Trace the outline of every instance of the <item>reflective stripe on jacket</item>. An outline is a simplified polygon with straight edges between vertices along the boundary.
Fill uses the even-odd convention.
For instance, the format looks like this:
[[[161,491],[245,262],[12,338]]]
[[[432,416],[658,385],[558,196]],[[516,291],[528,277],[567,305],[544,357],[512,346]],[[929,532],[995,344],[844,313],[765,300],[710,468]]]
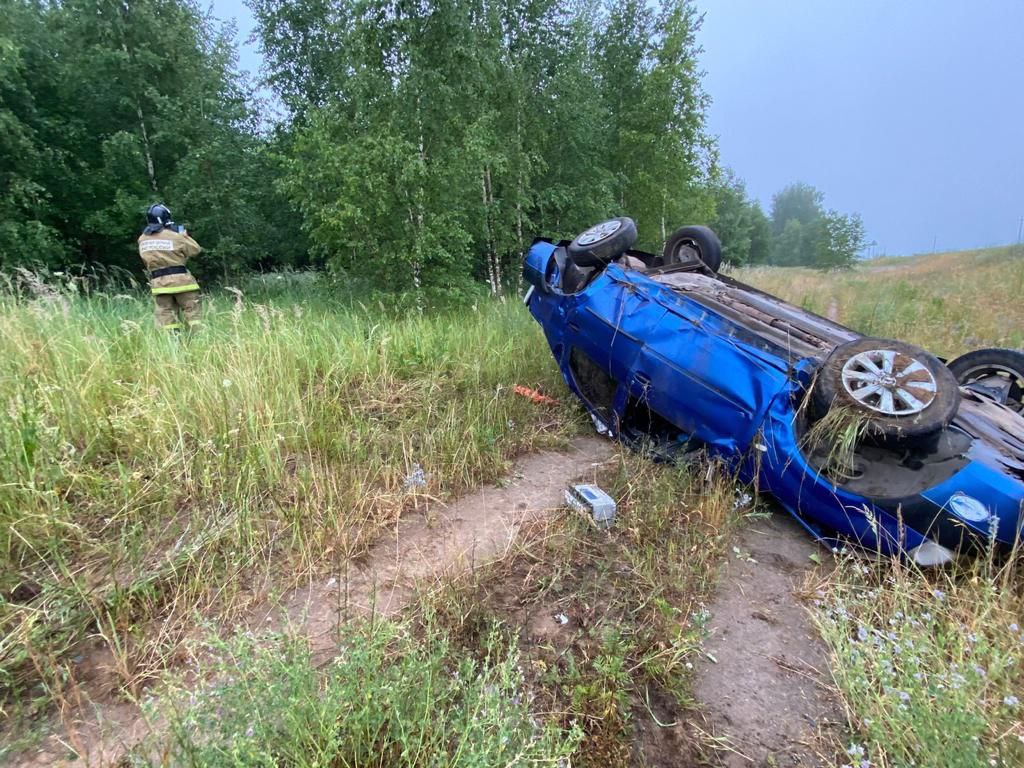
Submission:
[[[142,234],[138,239],[139,254],[148,272],[162,268],[178,266],[184,267],[189,259],[199,254],[202,250],[198,243],[185,233],[180,233],[170,229],[165,229],[153,234]],[[176,274],[164,275],[150,279],[151,290],[153,294],[171,294],[199,290],[199,286],[195,279],[188,271]]]

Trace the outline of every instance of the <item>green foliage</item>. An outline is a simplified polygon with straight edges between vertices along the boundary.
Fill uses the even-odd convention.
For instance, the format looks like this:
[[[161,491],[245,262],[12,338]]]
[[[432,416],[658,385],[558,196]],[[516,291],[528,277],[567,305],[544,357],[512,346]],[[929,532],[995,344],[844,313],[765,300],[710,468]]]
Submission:
[[[750,203],[750,239],[749,262],[753,264],[761,264],[766,263],[770,260],[772,239],[771,223],[758,202],[754,201]]]
[[[844,215],[832,210],[822,215],[820,236],[816,244],[814,266],[822,269],[839,268],[847,268],[851,266],[856,255],[864,248],[865,239],[863,223],[859,215]]]
[[[768,250],[771,244],[771,232],[769,222],[757,202],[748,199],[744,182],[729,169],[724,169],[712,182],[711,190],[714,196],[715,214],[709,224],[719,237],[722,243],[724,262],[736,266],[752,263],[762,263],[768,260]]]
[[[807,184],[792,184],[773,196],[771,220],[766,216],[757,202],[749,199],[743,182],[730,169],[723,169],[713,177],[710,188],[714,199],[715,215],[709,222],[723,243],[723,260],[734,266],[769,263],[781,266],[811,266],[822,269],[846,268],[851,266],[864,245],[864,225],[857,214],[850,216],[822,209],[823,194]]]
[[[200,280],[221,279],[249,270],[327,266],[340,278],[415,297],[414,305],[476,297],[484,280],[494,295],[517,285],[520,255],[534,235],[570,237],[602,218],[626,214],[637,219],[641,247],[656,251],[678,225],[710,222],[719,228],[728,263],[812,264],[831,269],[849,264],[864,238],[860,220],[822,211],[822,194],[807,185],[795,184],[774,197],[771,227],[732,172],[718,173],[715,143],[707,133],[696,37],[702,18],[690,0],[587,0],[567,6],[556,1],[450,0],[396,5],[385,0],[252,1],[271,85],[288,113],[271,131],[261,116],[267,107],[237,69],[233,29],[219,26],[194,0],[71,0],[63,3],[10,0],[0,25],[0,265],[63,269],[81,263],[139,269],[134,241],[148,203],[166,202],[206,250],[193,266]]]
[[[794,220],[803,226],[810,226],[821,217],[822,211],[823,193],[808,184],[797,182],[786,187],[772,197],[771,216],[773,232],[777,235],[781,235],[790,221]]]
[[[950,575],[928,575],[897,563],[871,568],[857,558],[844,561],[815,617],[836,661],[832,671],[850,714],[854,732],[848,753],[854,766],[868,759],[871,764],[958,767],[989,765],[1020,765],[1024,757],[1020,726],[1021,667],[1024,660],[1024,636],[1018,623],[1020,606],[1011,565],[1003,574],[982,561]]]
[[[191,0],[142,0],[128,4],[111,0],[73,0],[60,4],[10,0],[0,22],[0,184],[0,266],[41,263],[56,267],[79,262],[136,267],[138,260],[134,245],[147,205],[159,199],[168,203],[207,249],[206,260],[220,272],[282,259],[295,260],[302,242],[295,225],[278,232],[261,224],[288,204],[274,191],[267,142],[259,135],[253,96],[236,72],[232,31],[218,28]]]
[[[771,264],[783,266],[811,266],[821,269],[849,268],[865,244],[863,223],[858,215],[844,215],[833,210],[825,211],[822,207],[824,194],[808,184],[796,183],[788,186],[772,197],[771,227],[774,237],[771,249]]]
[[[317,669],[306,641],[288,637],[239,635],[227,641],[213,639],[203,648],[203,656],[211,661],[212,680],[195,692],[188,683],[166,695],[158,712],[169,722],[170,742],[159,751],[161,764],[214,767],[399,765],[423,768],[469,766],[554,766],[567,759],[579,743],[579,731],[540,723],[533,716],[517,653],[496,632],[488,635],[479,661],[456,652],[441,632],[428,626],[423,637],[414,636],[407,625],[385,621],[341,627],[336,656],[323,670]],[[141,753],[132,764],[146,762]]]
[[[713,155],[703,127],[705,103],[696,62],[697,14],[688,2],[670,2],[654,10],[635,0],[602,5],[585,2],[567,10],[553,0],[516,4],[464,0],[397,7],[379,0],[295,6],[282,0],[260,0],[254,6],[273,81],[295,116],[293,152],[288,157],[280,187],[301,209],[303,226],[316,253],[335,268],[389,289],[467,291],[474,279],[485,278],[494,294],[513,283],[522,251],[533,234],[572,235],[599,219],[627,212],[638,218],[643,243],[657,248],[669,230],[688,220],[702,220],[712,209],[703,184]],[[332,46],[333,56],[322,56],[321,46]]]

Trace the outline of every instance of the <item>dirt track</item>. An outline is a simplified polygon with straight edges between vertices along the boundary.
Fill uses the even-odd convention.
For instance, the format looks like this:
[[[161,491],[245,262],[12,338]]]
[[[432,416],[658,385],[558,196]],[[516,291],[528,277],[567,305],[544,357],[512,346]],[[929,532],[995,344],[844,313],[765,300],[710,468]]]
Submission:
[[[705,661],[696,666],[695,692],[712,734],[726,745],[719,754],[723,766],[790,766],[822,764],[814,749],[819,731],[841,720],[841,712],[825,686],[827,659],[795,590],[814,566],[808,557],[819,549],[801,528],[784,516],[756,522],[741,531],[712,605]],[[348,573],[324,574],[315,582],[293,590],[272,607],[251,614],[251,629],[296,631],[310,637],[316,656],[328,658],[333,649],[334,628],[351,617],[369,614],[394,615],[410,602],[418,588],[504,556],[522,525],[562,506],[562,491],[572,479],[591,479],[598,467],[615,453],[614,445],[596,438],[581,438],[566,453],[544,452],[521,458],[500,487],[485,487],[443,508],[433,505],[426,514],[406,516],[358,562],[348,564]],[[85,688],[76,711],[65,713],[64,726],[32,754],[13,764],[25,766],[112,766],[152,729],[135,705],[108,697],[92,699]],[[656,764],[675,765],[682,755],[674,749]],[[85,756],[85,760],[70,760],[68,745]]]
[[[823,551],[797,523],[781,512],[766,520],[758,520],[739,533],[712,605],[705,659],[697,667],[695,695],[707,715],[714,736],[724,739],[725,747],[720,754],[723,765],[732,768],[756,766],[817,766],[830,762],[816,753],[820,733],[844,721],[843,713],[830,689],[826,649],[816,634],[806,610],[796,592],[815,567],[809,556]]]
[[[347,573],[325,574],[314,583],[292,591],[274,606],[251,616],[253,628],[276,631],[287,629],[310,636],[315,654],[328,655],[333,645],[333,632],[339,621],[374,610],[377,615],[393,615],[409,602],[417,586],[501,557],[514,541],[521,525],[562,506],[565,486],[573,480],[592,477],[596,468],[615,453],[613,444],[597,437],[574,440],[568,453],[544,452],[526,456],[515,463],[512,474],[498,487],[485,487],[443,508],[433,505],[426,514],[403,517],[391,532],[381,537],[362,561],[350,565]],[[63,722],[39,747],[10,764],[27,767],[58,766],[112,766],[153,728],[134,704],[114,699],[107,691],[92,691],[87,684],[78,689],[75,710],[64,713]],[[100,668],[110,653],[98,648],[87,664]],[[85,759],[72,758],[76,751]]]

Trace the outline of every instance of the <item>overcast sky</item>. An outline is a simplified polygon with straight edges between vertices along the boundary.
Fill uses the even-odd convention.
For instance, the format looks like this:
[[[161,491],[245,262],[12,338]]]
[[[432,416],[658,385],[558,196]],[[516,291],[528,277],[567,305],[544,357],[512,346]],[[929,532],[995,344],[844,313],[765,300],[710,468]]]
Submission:
[[[1024,208],[1024,0],[697,0],[706,17],[700,35],[706,89],[713,100],[708,117],[710,130],[719,137],[721,160],[746,181],[749,193],[769,208],[771,195],[789,182],[805,181],[824,191],[827,207],[862,214],[875,253],[904,254],[939,249],[965,248],[1015,242]],[[237,18],[240,40],[246,39],[254,22],[241,0],[213,0],[214,14],[223,19]],[[259,70],[258,51],[243,45],[240,64],[250,72]]]

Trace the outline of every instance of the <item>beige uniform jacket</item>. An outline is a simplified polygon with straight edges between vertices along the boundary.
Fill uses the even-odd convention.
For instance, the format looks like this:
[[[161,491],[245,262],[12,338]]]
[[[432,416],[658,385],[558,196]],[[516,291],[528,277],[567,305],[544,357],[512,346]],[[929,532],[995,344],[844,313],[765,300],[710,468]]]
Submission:
[[[198,255],[202,250],[196,241],[186,234],[169,229],[164,229],[154,234],[142,234],[138,239],[139,254],[148,272],[168,267],[184,267],[189,259]],[[200,289],[194,277],[188,272],[179,273],[150,278],[152,294],[173,294]]]

